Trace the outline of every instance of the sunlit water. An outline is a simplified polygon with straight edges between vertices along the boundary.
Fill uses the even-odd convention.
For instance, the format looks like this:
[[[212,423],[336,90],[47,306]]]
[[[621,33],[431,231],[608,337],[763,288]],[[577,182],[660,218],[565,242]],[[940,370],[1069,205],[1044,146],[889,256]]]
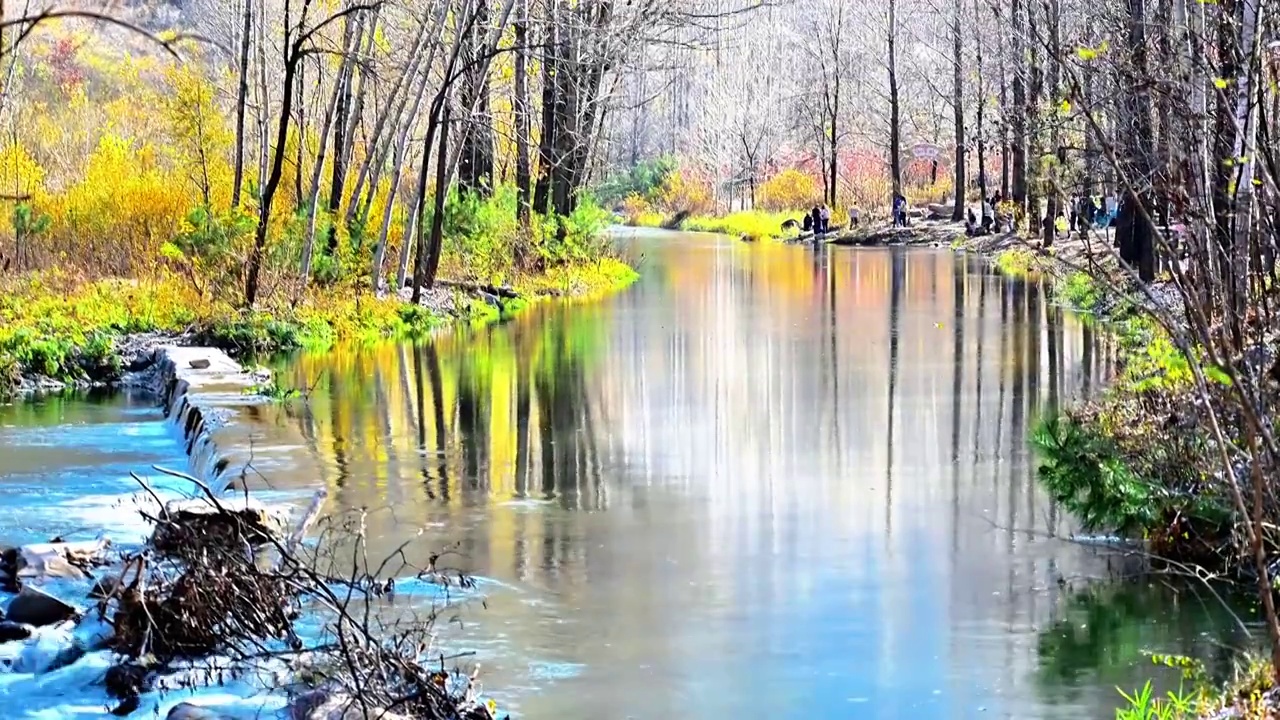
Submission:
[[[1058,311],[1041,287],[1001,279],[978,262],[945,252],[754,246],[708,236],[651,233],[630,239],[629,249],[643,256],[641,282],[602,302],[540,305],[506,326],[448,334],[428,344],[344,349],[281,363],[281,383],[307,389],[307,401],[247,409],[216,438],[237,467],[249,461],[270,483],[251,483],[269,497],[297,499],[318,486],[329,487],[336,508],[365,508],[375,557],[419,533],[408,554],[420,563],[434,550],[457,545],[460,565],[479,576],[486,606],[469,605],[445,634],[448,644],[476,651],[487,693],[529,718],[934,717],[1078,718],[1111,716],[1119,686],[1131,687],[1156,674],[1143,651],[1188,652],[1222,663],[1243,634],[1209,599],[1148,584],[1087,583],[1117,566],[1103,554],[1053,538],[1074,528],[1037,490],[1025,441],[1029,420],[1057,403],[1097,388],[1106,353],[1092,330]],[[106,515],[114,494],[133,490],[127,470],[180,461],[178,443],[153,410],[117,401],[0,408],[0,496],[5,513],[4,542],[38,538],[95,522],[127,532],[128,522]],[[42,717],[63,717],[51,698]]]

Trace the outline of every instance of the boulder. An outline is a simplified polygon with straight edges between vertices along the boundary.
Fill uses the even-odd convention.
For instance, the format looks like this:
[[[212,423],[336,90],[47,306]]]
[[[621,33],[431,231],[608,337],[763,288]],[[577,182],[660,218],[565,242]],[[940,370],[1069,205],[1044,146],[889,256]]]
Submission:
[[[117,594],[121,588],[122,581],[119,575],[113,574],[109,574],[96,581],[94,585],[90,590],[88,595],[89,599],[102,600]]]
[[[166,716],[166,720],[233,720],[229,716],[189,703],[183,702],[173,707]]]
[[[57,542],[28,544],[18,548],[13,561],[17,579],[22,580],[59,578],[63,579],[82,580],[88,577],[86,569],[105,563],[110,543],[105,538],[91,541],[75,542]]]
[[[52,625],[68,620],[77,614],[77,608],[33,586],[24,586],[18,595],[11,600],[5,611],[7,621],[26,624],[38,627]]]
[[[19,640],[25,640],[31,636],[34,630],[33,626],[7,620],[0,622],[0,643],[9,642]]]

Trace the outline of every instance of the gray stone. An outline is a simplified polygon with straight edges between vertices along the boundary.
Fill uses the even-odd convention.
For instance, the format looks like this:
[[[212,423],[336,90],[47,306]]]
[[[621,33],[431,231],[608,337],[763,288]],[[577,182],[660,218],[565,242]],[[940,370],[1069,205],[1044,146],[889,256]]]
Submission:
[[[87,596],[91,599],[105,599],[118,593],[122,582],[120,577],[115,574],[109,574],[97,580]]]
[[[75,607],[35,587],[29,585],[23,587],[18,596],[12,599],[5,611],[8,621],[27,624],[38,627],[57,624],[75,616],[77,612]]]
[[[17,578],[21,580],[58,578],[59,579],[82,580],[88,577],[82,568],[102,564],[110,547],[110,543],[105,538],[91,541],[71,542],[36,543],[25,545],[18,549],[16,560]]]
[[[209,368],[211,364],[210,360],[207,358],[193,358],[188,361],[191,368],[203,370]]]
[[[166,720],[232,720],[229,716],[189,703],[184,702],[173,707],[166,716]]]

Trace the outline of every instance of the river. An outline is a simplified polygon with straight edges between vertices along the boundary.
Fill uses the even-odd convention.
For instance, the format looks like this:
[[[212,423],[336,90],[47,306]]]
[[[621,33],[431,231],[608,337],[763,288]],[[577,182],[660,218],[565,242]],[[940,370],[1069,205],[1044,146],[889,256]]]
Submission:
[[[1030,419],[1070,398],[1097,391],[1107,365],[1106,346],[1094,329],[1057,309],[1042,286],[1001,278],[979,261],[942,250],[856,249],[743,244],[716,236],[636,232],[626,241],[643,274],[636,286],[602,301],[540,304],[503,326],[446,333],[427,344],[346,348],[292,358],[277,365],[281,384],[305,389],[307,400],[248,408],[216,437],[236,467],[251,460],[274,497],[295,497],[326,485],[337,508],[365,510],[374,557],[414,537],[407,554],[418,563],[440,548],[457,549],[451,562],[478,576],[485,602],[462,606],[444,634],[450,645],[476,651],[486,692],[525,718],[813,717],[888,718],[1072,718],[1112,716],[1118,693],[1159,674],[1143,651],[1190,653],[1221,666],[1243,634],[1217,605],[1193,592],[1155,582],[1109,582],[1123,563],[1106,553],[1060,540],[1074,527],[1037,489],[1026,440]],[[148,406],[120,397],[0,407],[0,501],[24,514],[0,532],[8,543],[107,521],[114,493],[129,492],[129,467],[178,462],[179,444]],[[69,717],[51,700],[40,717]]]

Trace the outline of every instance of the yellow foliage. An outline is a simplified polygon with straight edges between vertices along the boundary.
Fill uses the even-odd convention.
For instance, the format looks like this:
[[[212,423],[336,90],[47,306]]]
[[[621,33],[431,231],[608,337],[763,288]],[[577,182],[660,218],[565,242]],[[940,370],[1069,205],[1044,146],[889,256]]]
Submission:
[[[677,170],[670,173],[665,180],[658,197],[658,203],[664,210],[674,213],[683,212],[696,215],[710,212],[714,207],[711,189],[708,184],[689,177],[684,171]]]
[[[233,148],[234,136],[225,118],[215,105],[213,89],[209,82],[187,66],[175,66],[168,69],[166,79],[170,93],[164,103],[177,164],[183,169],[205,205],[223,207],[228,203],[233,171],[228,160]]]
[[[774,212],[809,208],[822,201],[822,192],[814,178],[810,175],[795,169],[787,169],[775,175],[760,186],[757,193],[757,204],[763,209]]]
[[[34,194],[43,190],[45,171],[24,147],[10,143],[0,147],[0,187],[5,193],[15,195]]]
[[[641,225],[641,219],[646,216],[654,213],[652,205],[642,196],[636,193],[633,193],[624,198],[621,204],[621,214],[625,217],[628,224],[633,225]]]

